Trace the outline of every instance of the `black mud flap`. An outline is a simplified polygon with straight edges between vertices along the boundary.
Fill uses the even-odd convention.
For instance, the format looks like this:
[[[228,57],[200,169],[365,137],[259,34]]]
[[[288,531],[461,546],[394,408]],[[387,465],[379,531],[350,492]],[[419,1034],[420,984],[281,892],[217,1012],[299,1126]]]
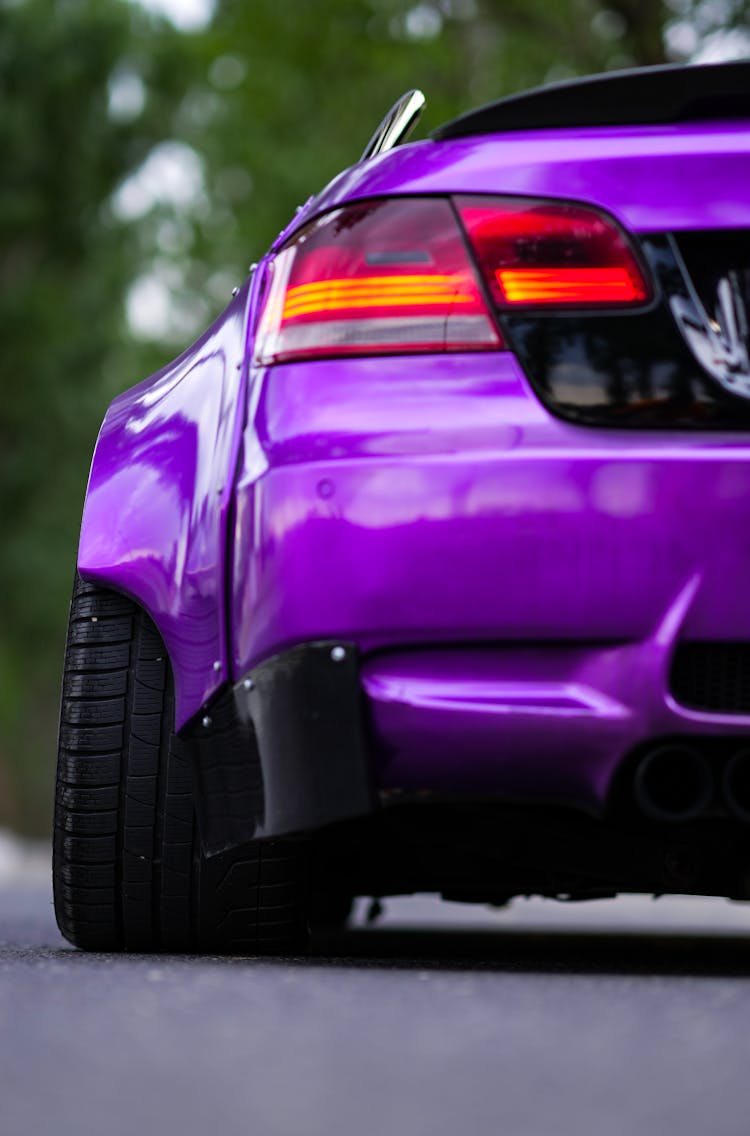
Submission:
[[[377,801],[366,751],[363,710],[356,648],[339,642],[313,642],[277,655],[255,668],[235,687],[225,689],[208,709],[180,732],[192,759],[199,830],[205,854],[212,855],[258,838],[295,834],[374,811]]]

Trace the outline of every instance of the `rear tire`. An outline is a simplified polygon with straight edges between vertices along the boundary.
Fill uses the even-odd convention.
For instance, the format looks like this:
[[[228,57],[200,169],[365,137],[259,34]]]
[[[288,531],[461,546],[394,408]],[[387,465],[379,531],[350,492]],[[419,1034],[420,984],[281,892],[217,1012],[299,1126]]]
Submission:
[[[75,579],[64,665],[55,812],[53,879],[56,917],[62,934],[73,944],[91,950],[262,953],[302,952],[307,942],[308,860],[305,841],[260,841],[209,859],[202,855],[197,832],[190,768],[180,739],[173,733],[174,703],[172,672],[164,645],[150,617],[129,599]]]

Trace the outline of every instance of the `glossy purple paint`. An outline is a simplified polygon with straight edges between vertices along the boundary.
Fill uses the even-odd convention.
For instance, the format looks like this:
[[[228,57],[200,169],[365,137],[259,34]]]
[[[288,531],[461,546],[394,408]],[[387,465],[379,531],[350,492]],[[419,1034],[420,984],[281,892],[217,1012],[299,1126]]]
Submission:
[[[97,444],[84,516],[79,563],[83,575],[132,594],[153,616],[165,640],[176,675],[178,727],[199,711],[224,680],[239,680],[254,665],[294,644],[339,637],[360,647],[378,785],[383,789],[491,791],[513,797],[566,800],[598,811],[618,762],[634,744],[660,733],[749,731],[750,719],[693,714],[671,703],[665,677],[676,638],[750,639],[750,442],[746,436],[629,433],[576,426],[550,416],[508,352],[299,363],[264,369],[237,370],[250,357],[263,265],[253,284],[180,360],[112,404]],[[750,130],[736,123],[662,128],[550,131],[406,146],[345,172],[299,214],[284,236],[315,215],[351,199],[395,193],[504,193],[583,200],[607,209],[633,231],[750,226]]]
[[[150,613],[162,635],[174,668],[177,727],[194,714],[227,677],[227,656],[224,616],[226,525],[246,401],[245,334],[250,287],[247,283],[211,328],[175,362],[115,400],[107,412],[94,453],[82,524],[78,569],[84,577],[130,594]]]
[[[542,130],[462,139],[450,142],[425,141],[403,146],[344,172],[307,206],[298,223],[351,199],[394,194],[501,193],[579,200],[605,208],[626,227],[636,232],[667,231],[750,226],[750,129],[747,124],[733,122],[654,127],[593,128],[570,130]]]
[[[233,664],[236,675],[296,642],[336,637],[357,643],[364,657],[364,683],[372,718],[378,784],[383,788],[496,791],[512,796],[563,797],[592,809],[600,808],[617,762],[634,744],[663,733],[735,732],[750,727],[750,719],[691,713],[674,705],[666,692],[666,675],[675,639],[750,639],[750,590],[745,585],[750,547],[750,441],[740,436],[631,433],[575,426],[552,417],[536,398],[511,353],[293,364],[258,374],[238,484],[233,603]]]

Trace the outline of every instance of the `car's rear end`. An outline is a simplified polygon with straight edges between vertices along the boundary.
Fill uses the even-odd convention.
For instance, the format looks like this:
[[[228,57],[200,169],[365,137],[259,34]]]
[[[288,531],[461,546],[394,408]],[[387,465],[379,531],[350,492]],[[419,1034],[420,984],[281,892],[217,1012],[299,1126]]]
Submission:
[[[595,893],[603,889],[703,890],[745,895],[743,849],[750,804],[750,376],[746,311],[750,296],[750,120],[747,64],[653,75],[618,78],[607,110],[607,85],[544,116],[546,106],[486,112],[444,129],[435,140],[401,148],[348,171],[313,203],[261,267],[265,285],[256,328],[249,418],[236,492],[231,614],[233,668],[253,699],[267,667],[324,645],[333,663],[352,657],[364,711],[364,751],[378,797],[412,817],[408,803],[434,804],[443,835],[470,802],[509,804],[508,833],[535,814],[551,834],[562,815],[576,817],[562,843],[583,823],[587,852],[556,870],[551,849],[535,872],[517,864],[517,889]],[[615,842],[597,879],[582,869],[599,839]]]
[[[583,899],[628,890],[750,896],[750,377],[748,331],[750,256],[750,63],[607,76],[518,97],[449,124],[431,140],[378,153],[420,102],[410,95],[383,124],[365,158],[306,205],[218,320],[179,359],[112,402],[99,435],[86,497],[64,664],[54,842],[55,909],[62,932],[75,944],[96,949],[298,951],[310,923],[342,921],[353,896],[423,891],[498,904],[519,893]]]

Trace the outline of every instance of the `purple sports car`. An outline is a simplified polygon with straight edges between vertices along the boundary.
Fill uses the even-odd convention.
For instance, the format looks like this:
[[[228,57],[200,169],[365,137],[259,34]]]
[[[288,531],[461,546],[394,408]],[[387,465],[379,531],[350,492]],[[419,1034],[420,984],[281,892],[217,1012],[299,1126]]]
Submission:
[[[418,143],[402,144],[424,100],[412,91],[388,115],[362,158],[301,209],[214,325],[177,360],[112,402],[98,437],[85,503],[65,661],[55,824],[55,900],[60,929],[77,945],[96,949],[299,951],[311,926],[345,922],[353,897],[431,891],[452,899],[500,904],[521,893],[582,900],[624,892],[750,895],[750,62],[619,72],[532,91],[471,112]]]

